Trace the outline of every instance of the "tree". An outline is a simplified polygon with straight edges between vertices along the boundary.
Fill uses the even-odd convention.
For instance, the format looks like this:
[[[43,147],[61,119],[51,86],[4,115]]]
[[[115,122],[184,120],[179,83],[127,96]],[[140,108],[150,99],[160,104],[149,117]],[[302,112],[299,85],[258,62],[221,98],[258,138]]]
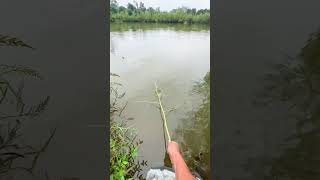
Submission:
[[[139,5],[137,1],[134,0],[134,4],[137,10],[138,8],[139,10]]]
[[[208,9],[200,9],[195,13],[197,14],[201,14],[210,13],[210,10]]]
[[[116,0],[111,0],[110,3],[110,12],[113,13],[117,13],[118,11],[118,4]]]
[[[151,7],[150,6],[147,10],[148,12],[152,13],[156,12],[154,11],[156,10]]]
[[[192,14],[195,15],[196,15],[197,10],[194,8],[192,9],[191,10]]]
[[[186,11],[188,14],[192,14],[192,10],[188,8],[187,7]]]
[[[139,10],[143,12],[147,11],[146,10],[146,9],[143,2],[140,2],[139,6]]]
[[[127,10],[124,6],[120,6],[118,9],[118,12],[125,12]]]
[[[135,13],[136,12],[136,8],[133,4],[129,3],[128,3],[127,7],[128,11],[128,14],[131,15]]]

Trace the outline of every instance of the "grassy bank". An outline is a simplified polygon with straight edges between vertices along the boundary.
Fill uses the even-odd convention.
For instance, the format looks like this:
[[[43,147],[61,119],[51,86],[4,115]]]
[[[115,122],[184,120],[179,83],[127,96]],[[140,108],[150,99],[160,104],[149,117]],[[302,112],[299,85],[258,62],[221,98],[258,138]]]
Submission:
[[[166,11],[160,11],[160,8],[153,9],[152,7],[146,8],[142,2],[138,3],[137,2],[133,4],[128,3],[127,7],[121,6],[118,5],[117,1],[112,0],[110,4],[110,22],[133,22],[156,23],[173,23],[196,24],[209,24],[210,20],[210,9],[200,9],[198,10],[194,8],[192,9],[184,7],[174,9],[168,12]]]
[[[126,105],[122,107],[118,102],[125,96],[125,93],[120,93],[119,88],[122,85],[116,82],[110,82],[110,119],[110,175],[110,180],[125,180],[142,179],[142,175],[140,172],[142,171],[142,167],[146,165],[146,161],[141,162],[137,160],[138,151],[139,147],[142,143],[142,141],[136,139],[138,133],[136,129],[127,126],[126,122],[127,118],[125,118],[122,114],[126,106]],[[112,76],[119,77],[115,73],[110,75]]]

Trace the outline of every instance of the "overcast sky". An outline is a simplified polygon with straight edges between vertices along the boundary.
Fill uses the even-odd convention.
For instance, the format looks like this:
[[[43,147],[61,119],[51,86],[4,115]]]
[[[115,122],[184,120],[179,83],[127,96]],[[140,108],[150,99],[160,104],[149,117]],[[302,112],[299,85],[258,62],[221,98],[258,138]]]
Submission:
[[[156,7],[160,7],[161,10],[170,10],[178,7],[185,6],[191,8],[202,9],[206,8],[209,9],[210,7],[210,0],[137,0],[137,2],[142,2],[144,3],[146,7],[151,7],[149,6],[156,8]],[[118,5],[126,6],[129,2],[133,4],[133,0],[118,0],[116,1],[120,4]]]

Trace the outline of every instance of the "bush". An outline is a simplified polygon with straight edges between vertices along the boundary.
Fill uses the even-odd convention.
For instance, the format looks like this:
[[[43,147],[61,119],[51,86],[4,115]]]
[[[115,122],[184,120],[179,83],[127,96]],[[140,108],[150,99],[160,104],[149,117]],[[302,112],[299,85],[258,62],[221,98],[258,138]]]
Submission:
[[[134,176],[140,177],[142,176],[138,173],[142,170],[140,166],[143,165],[136,161],[139,146],[143,141],[135,142],[135,138],[137,134],[137,132],[135,129],[126,127],[126,123],[119,123],[112,120],[110,125],[110,180],[116,180],[133,179]]]
[[[127,179],[129,180],[135,177],[142,179],[142,174],[139,173],[142,171],[142,166],[147,165],[145,160],[140,163],[137,159],[138,149],[143,142],[136,140],[137,134],[138,134],[136,129],[127,127],[126,120],[121,114],[125,107],[119,109],[118,100],[124,97],[125,93],[119,94],[117,86],[118,87],[122,85],[120,84],[112,82],[110,84],[110,96],[111,100],[110,107],[110,160],[110,180],[122,180]],[[115,74],[111,74],[111,76],[119,76]]]

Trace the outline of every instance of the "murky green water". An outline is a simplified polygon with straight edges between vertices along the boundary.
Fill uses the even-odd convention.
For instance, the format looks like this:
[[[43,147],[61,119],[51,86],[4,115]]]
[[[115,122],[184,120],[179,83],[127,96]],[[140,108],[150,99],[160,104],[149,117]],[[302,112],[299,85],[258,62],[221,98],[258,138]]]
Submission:
[[[194,87],[197,82],[202,81],[206,73],[210,71],[210,32],[208,26],[188,25],[140,24],[111,24],[110,43],[110,71],[119,75],[116,79],[112,79],[122,84],[126,93],[125,99],[128,103],[124,112],[125,116],[135,118],[128,123],[139,130],[139,138],[144,142],[141,147],[139,152],[140,158],[148,161],[148,167],[145,168],[145,172],[151,167],[160,166],[164,165],[165,153],[165,143],[163,134],[162,121],[158,109],[151,104],[140,102],[138,101],[155,101],[154,93],[154,82],[156,81],[164,94],[164,104],[167,109],[174,107],[177,109],[168,116],[169,127],[173,136],[173,140],[177,140],[183,147],[185,156],[190,166],[194,167],[202,176],[206,176],[209,172],[209,154],[210,150],[209,141],[210,138],[209,123],[210,116],[206,116],[209,111],[209,106],[202,100],[206,98],[202,93],[194,93]],[[201,117],[196,115],[201,113]]]

